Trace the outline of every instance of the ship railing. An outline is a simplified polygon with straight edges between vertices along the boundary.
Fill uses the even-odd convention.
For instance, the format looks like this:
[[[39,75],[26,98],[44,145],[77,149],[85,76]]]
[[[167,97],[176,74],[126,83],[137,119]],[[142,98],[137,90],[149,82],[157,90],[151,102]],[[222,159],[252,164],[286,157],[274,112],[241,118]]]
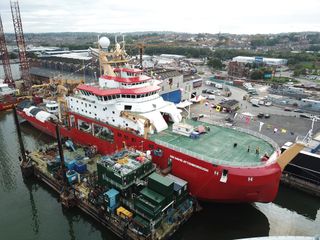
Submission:
[[[228,128],[241,132],[248,134],[249,134],[258,138],[262,139],[270,144],[275,150],[279,149],[279,146],[275,141],[268,137],[260,133],[249,129],[245,129],[240,127],[232,126],[227,126],[221,123],[217,122],[213,122],[213,125],[219,126],[224,128]]]
[[[188,150],[184,148],[179,147],[175,145],[165,142],[161,140],[156,139],[155,142],[160,145],[171,149],[176,151],[193,157],[207,162],[219,165],[225,165],[250,168],[251,167],[263,166],[261,162],[246,162],[245,164],[242,162],[240,162],[228,161],[214,158]]]
[[[279,146],[275,141],[268,137],[260,133],[253,131],[254,130],[245,129],[238,127],[234,127],[235,130],[249,134],[261,139],[262,139],[267,142],[275,149],[279,149]]]

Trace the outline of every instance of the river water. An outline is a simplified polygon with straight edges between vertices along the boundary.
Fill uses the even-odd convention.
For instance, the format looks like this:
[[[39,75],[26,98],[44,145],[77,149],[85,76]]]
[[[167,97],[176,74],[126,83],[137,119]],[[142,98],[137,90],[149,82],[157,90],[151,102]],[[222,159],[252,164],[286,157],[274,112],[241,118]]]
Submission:
[[[115,235],[77,209],[64,210],[59,203],[57,194],[51,190],[45,185],[33,180],[23,181],[18,163],[19,147],[12,112],[1,112],[0,117],[0,239],[7,240],[55,240],[59,239],[82,240],[118,239]],[[250,237],[287,235],[294,236],[314,236],[320,233],[320,199],[290,188],[281,185],[277,198],[273,203],[237,204],[201,203],[202,210],[198,212],[174,235],[173,239],[199,240],[204,239],[234,239]],[[22,129],[24,142],[28,151],[45,144],[55,140],[32,128],[28,123],[22,123]]]

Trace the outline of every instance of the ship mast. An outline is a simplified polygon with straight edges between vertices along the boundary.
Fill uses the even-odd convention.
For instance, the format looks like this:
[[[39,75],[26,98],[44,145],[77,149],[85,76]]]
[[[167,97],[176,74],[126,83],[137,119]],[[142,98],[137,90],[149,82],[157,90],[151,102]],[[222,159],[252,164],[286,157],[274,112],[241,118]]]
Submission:
[[[124,38],[123,36],[123,41],[119,43],[117,41],[117,37],[115,37],[115,49],[110,51],[108,51],[108,49],[110,45],[110,40],[106,37],[102,37],[98,40],[99,58],[100,72],[100,76],[103,75],[115,76],[115,74],[112,69],[111,64],[123,64],[128,62],[128,56],[125,50],[125,43]],[[122,43],[122,47],[121,45],[120,43]]]

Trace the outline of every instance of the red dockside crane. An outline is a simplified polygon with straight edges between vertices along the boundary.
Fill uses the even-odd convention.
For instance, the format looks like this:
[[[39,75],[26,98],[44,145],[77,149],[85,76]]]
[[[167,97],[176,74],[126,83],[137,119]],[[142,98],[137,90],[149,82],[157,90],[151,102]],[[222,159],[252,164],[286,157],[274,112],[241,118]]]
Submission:
[[[4,71],[5,75],[4,83],[6,83],[9,85],[14,87],[14,83],[11,70],[9,56],[6,43],[4,31],[1,18],[1,14],[0,16],[0,53],[2,61]]]
[[[18,1],[10,1],[12,16],[15,33],[18,50],[19,54],[20,66],[21,74],[21,78],[24,82],[24,86],[26,87],[30,87],[32,85],[29,72],[29,65],[28,60],[26,54],[26,46],[23,31],[19,5]]]

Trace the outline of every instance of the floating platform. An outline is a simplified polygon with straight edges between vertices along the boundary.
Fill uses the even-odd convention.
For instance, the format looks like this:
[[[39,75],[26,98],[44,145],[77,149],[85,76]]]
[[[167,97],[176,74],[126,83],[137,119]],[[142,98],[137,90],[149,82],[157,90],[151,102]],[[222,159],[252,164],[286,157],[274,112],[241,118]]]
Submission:
[[[188,195],[187,182],[172,175],[162,176],[156,172],[156,167],[151,160],[151,155],[135,150],[125,150],[109,156],[102,156],[95,153],[94,148],[75,146],[64,147],[62,160],[58,153],[58,145],[42,146],[42,148],[27,155],[27,164],[22,161],[21,166],[22,173],[28,175],[33,174],[38,180],[42,181],[59,194],[62,206],[66,208],[77,207],[100,223],[119,237],[125,239],[167,239],[175,233],[181,225],[187,221],[193,214],[196,201]]]
[[[320,197],[320,186],[309,182],[298,178],[291,175],[287,173],[281,175],[281,182],[286,185],[300,190],[309,194],[313,195],[317,197]]]

